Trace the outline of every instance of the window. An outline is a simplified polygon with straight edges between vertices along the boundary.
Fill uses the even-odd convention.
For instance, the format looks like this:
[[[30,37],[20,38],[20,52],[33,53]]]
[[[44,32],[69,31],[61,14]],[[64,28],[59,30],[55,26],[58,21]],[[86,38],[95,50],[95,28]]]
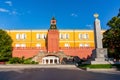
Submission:
[[[88,34],[84,34],[83,37],[84,39],[88,39]]]
[[[42,34],[41,38],[44,39],[46,39],[46,34]]]
[[[85,47],[89,47],[89,44],[85,44]]]
[[[79,37],[79,39],[82,39],[82,34],[80,32]]]
[[[68,48],[69,46],[70,48],[70,44],[66,43],[65,44],[64,46]]]
[[[21,44],[21,47],[24,48],[27,46],[25,44]]]
[[[41,44],[36,44],[36,47],[39,48],[41,47]]]
[[[15,47],[18,48],[20,47],[20,44],[16,44]]]
[[[79,47],[84,47],[84,44],[79,44]]]
[[[62,33],[60,36],[60,39],[63,39],[64,37]]]
[[[44,39],[46,39],[46,34],[44,34]]]
[[[69,39],[69,34],[66,34],[66,39]]]
[[[21,34],[21,39],[26,39],[26,34]]]
[[[16,39],[19,40],[20,38],[20,34],[16,34]]]
[[[36,34],[36,39],[40,39],[40,34]]]

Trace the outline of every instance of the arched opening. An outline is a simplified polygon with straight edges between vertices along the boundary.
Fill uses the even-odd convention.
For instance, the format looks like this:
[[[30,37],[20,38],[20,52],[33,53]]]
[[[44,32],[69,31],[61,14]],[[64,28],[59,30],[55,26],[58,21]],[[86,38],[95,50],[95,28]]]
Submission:
[[[47,57],[43,57],[42,60],[42,64],[59,64],[59,57],[55,56],[45,56]]]

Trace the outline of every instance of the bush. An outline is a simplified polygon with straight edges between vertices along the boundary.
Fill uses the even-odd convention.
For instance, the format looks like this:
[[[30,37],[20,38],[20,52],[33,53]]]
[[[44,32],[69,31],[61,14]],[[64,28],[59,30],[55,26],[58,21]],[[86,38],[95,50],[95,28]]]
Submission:
[[[36,62],[31,60],[31,58],[27,59],[24,59],[24,57],[20,58],[16,57],[14,57],[10,59],[9,60],[7,63],[12,64],[39,64]]]
[[[36,62],[31,60],[31,58],[27,59],[25,59],[24,62],[24,64],[39,64]]]
[[[9,61],[10,64],[19,64],[23,63],[23,59],[16,57],[12,58],[10,58]]]

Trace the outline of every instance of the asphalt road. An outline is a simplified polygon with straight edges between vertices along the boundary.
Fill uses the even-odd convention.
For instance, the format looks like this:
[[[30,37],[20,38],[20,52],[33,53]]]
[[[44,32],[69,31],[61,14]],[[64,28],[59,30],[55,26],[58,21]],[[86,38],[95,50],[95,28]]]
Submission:
[[[37,69],[4,69],[0,70],[0,80],[120,80],[120,72],[91,72],[85,71],[78,69],[68,69],[52,68],[39,68]]]

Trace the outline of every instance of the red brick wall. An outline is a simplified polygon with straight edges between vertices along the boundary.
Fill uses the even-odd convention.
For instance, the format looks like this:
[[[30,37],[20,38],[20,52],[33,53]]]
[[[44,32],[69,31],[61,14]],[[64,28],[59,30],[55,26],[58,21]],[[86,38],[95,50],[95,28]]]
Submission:
[[[95,48],[61,48],[58,50],[63,51],[64,51],[65,54],[69,56],[77,56],[81,58],[86,59],[91,56],[92,52],[92,50]],[[41,51],[42,50],[43,51],[47,51],[46,48],[23,48],[25,49],[21,48],[15,48],[14,47],[12,56],[15,57],[23,57],[24,55],[25,58],[29,58],[34,56],[38,54],[40,50]]]
[[[77,56],[83,59],[86,59],[90,57],[92,53],[92,50],[95,48],[61,48],[62,52],[63,50],[65,54],[71,56]]]
[[[30,58],[38,54],[40,50],[41,51],[46,51],[46,48],[13,48],[12,56],[15,57],[23,57],[24,56],[26,58]]]

